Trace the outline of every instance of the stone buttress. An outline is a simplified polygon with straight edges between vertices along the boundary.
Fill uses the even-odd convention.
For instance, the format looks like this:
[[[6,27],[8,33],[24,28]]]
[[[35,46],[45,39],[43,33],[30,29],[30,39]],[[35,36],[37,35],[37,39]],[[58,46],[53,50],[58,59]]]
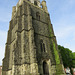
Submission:
[[[46,3],[47,2],[43,0],[41,4],[39,0],[19,0],[19,1],[16,6],[13,7],[12,16],[9,27],[6,46],[5,52],[5,56],[3,60],[3,62],[2,75],[65,75],[63,70],[63,66],[60,54],[59,54],[57,46],[56,38],[54,34],[53,28],[51,23],[49,14],[47,8]],[[41,7],[42,4],[42,9]]]

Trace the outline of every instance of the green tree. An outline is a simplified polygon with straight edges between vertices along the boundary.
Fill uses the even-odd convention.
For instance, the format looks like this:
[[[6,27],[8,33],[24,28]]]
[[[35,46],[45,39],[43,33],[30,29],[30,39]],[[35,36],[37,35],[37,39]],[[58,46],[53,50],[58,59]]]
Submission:
[[[73,60],[73,66],[75,69],[75,51],[73,54],[72,62]]]
[[[64,67],[71,67],[69,68],[73,67],[73,61],[72,60],[73,56],[72,51],[67,48],[65,48],[62,46],[58,45],[58,48],[60,53],[62,57],[62,62],[63,60]]]

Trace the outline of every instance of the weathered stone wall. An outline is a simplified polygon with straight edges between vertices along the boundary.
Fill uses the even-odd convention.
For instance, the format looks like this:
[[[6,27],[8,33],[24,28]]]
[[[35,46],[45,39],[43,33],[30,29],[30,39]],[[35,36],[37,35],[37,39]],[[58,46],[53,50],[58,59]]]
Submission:
[[[33,20],[32,21],[33,24],[32,24],[34,29],[35,45],[36,45],[36,55],[37,55],[37,61],[38,61],[38,65],[39,67],[38,68],[39,68],[39,72],[40,74],[43,74],[43,62],[41,62],[45,60],[46,62],[50,60],[51,61],[50,67],[52,65],[52,63],[54,64],[55,62],[53,61],[53,56],[52,56],[52,53],[50,49],[50,40],[51,38],[50,38],[49,25],[51,25],[51,24],[48,24],[48,17],[49,17],[49,14],[43,11],[43,10],[40,11],[40,8],[38,8],[38,10],[37,10],[37,7],[33,7],[33,6],[31,6],[31,12],[33,13],[31,15],[32,15],[32,18]],[[46,50],[46,52],[41,52],[41,48],[40,48],[40,40],[43,40],[43,43],[45,44],[45,50]],[[39,12],[40,13],[40,19],[38,20],[36,15],[37,12]],[[57,72],[55,71],[55,68],[53,68],[54,69],[54,71],[53,70],[51,70],[52,67],[49,68],[49,70],[51,72],[53,71],[53,74],[54,74],[54,71]],[[53,34],[54,37],[54,34],[52,33],[51,34]],[[50,62],[49,62],[50,63]],[[51,73],[50,73],[51,74]]]
[[[43,10],[42,8],[35,5],[27,1],[22,0],[22,2],[18,3],[16,7],[13,7],[12,18],[10,22],[10,24],[8,34],[6,46],[5,56],[3,60],[3,74],[1,75],[41,75],[39,74],[44,75],[43,68],[43,62],[46,62],[48,66],[49,71],[49,75],[54,75],[54,74],[56,75],[56,71],[57,69],[55,68],[59,66],[56,65],[56,61],[61,60],[58,58],[55,58],[55,54],[54,54],[56,51],[58,55],[57,48],[56,38],[53,37],[55,37],[54,34],[52,25],[50,21],[50,17],[47,11]],[[42,39],[43,49],[42,51],[41,49],[40,42]],[[60,62],[59,65],[61,68]],[[61,73],[58,74],[61,75]],[[59,57],[59,55],[57,56]],[[62,71],[62,68],[61,69]]]

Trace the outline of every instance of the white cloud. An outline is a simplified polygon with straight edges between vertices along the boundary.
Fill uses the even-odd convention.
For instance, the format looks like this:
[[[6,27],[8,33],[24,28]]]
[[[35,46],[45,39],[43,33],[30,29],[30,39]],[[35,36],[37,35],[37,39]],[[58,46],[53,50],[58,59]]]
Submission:
[[[75,0],[68,0],[69,4],[73,5],[74,3],[75,5]]]
[[[70,26],[66,27],[68,26],[62,27],[63,26],[56,28],[55,33],[58,38],[66,38],[66,37],[71,35],[69,34],[74,35],[75,30],[75,26]]]
[[[63,46],[68,48],[74,52],[75,52],[75,44],[73,43],[69,43],[71,42],[64,44],[65,45]]]
[[[75,42],[75,31],[74,33],[73,39]]]
[[[74,44],[70,43],[71,42],[66,42],[66,44],[65,42],[63,46],[66,48],[70,48],[68,49],[72,50],[72,52],[75,52],[75,48]]]
[[[57,38],[58,44],[64,46],[66,48],[68,48],[74,52],[75,52],[75,25],[73,24],[70,25],[70,22],[65,21],[67,22],[63,21],[63,24],[61,20],[62,20],[62,18],[57,24],[56,22],[54,27],[55,31],[54,29],[56,37]]]
[[[2,45],[6,42],[7,32],[5,31],[0,31],[0,45]]]
[[[6,41],[7,33],[6,31],[0,31],[0,65],[1,65],[3,57],[4,57],[5,47],[5,46]]]
[[[59,28],[56,32],[56,35],[58,43],[58,44],[62,45],[66,48],[68,48],[74,52],[75,52],[75,27],[73,26],[74,27],[68,26],[70,27],[65,27],[61,28],[63,27]]]
[[[0,67],[2,64],[2,62],[0,62]]]
[[[0,17],[0,22],[10,22],[8,21],[12,18],[11,17],[10,13],[5,13],[5,11],[1,12],[0,11],[1,16]]]
[[[2,65],[2,59],[4,58],[4,54],[5,50],[4,46],[1,47],[0,45],[0,65]]]

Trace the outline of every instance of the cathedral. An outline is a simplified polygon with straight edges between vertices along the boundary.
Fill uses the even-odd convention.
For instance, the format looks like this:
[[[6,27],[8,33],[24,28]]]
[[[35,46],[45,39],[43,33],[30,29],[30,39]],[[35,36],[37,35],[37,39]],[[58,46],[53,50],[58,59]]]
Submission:
[[[65,75],[64,70],[63,64],[60,53],[59,53],[57,44],[56,37],[54,34],[53,28],[51,23],[50,16],[47,9],[46,2],[47,1],[43,0],[42,1],[41,3],[40,0],[19,0],[16,6],[13,7],[12,12],[12,16],[11,20],[9,24],[9,28],[8,32],[6,45],[5,50],[5,56],[3,60],[2,69],[2,75]]]

